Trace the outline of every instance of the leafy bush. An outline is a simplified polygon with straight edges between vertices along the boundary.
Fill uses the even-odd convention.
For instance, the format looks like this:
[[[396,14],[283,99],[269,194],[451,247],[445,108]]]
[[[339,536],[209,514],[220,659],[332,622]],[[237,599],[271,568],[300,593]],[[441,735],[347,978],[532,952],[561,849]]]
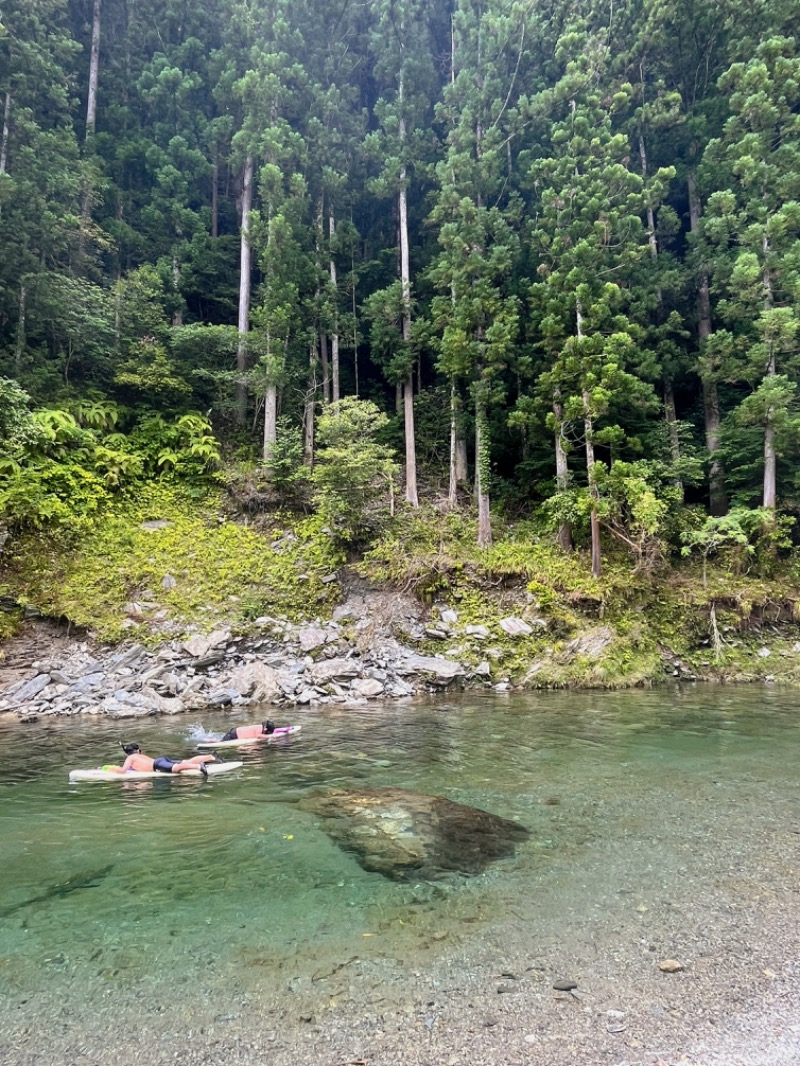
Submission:
[[[317,437],[318,445],[312,477],[318,511],[338,541],[354,546],[367,542],[386,522],[390,514],[394,480],[398,468],[391,450],[376,442],[375,435],[386,425],[387,419],[372,402],[349,397],[329,406],[319,420]]]
[[[187,414],[171,421],[160,415],[147,415],[129,435],[114,430],[123,415],[115,404],[92,399],[73,405],[73,413],[59,408],[44,408],[28,414],[24,409],[25,393],[0,384],[0,405],[5,394],[6,434],[0,460],[0,514],[8,524],[19,529],[58,529],[63,533],[78,532],[111,501],[112,494],[150,477],[170,476],[196,484],[211,481],[220,459],[219,447],[207,419],[197,414]]]
[[[310,494],[311,470],[304,462],[304,454],[301,428],[292,425],[289,418],[283,416],[278,420],[276,441],[270,448],[267,469],[268,482],[282,504],[297,510],[306,510],[310,503]]]

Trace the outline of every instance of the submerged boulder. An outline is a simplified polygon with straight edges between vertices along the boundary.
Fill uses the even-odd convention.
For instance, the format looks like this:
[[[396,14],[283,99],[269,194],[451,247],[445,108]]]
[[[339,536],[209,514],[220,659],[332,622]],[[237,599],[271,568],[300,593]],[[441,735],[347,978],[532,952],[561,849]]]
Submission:
[[[325,830],[340,847],[353,852],[362,867],[397,880],[409,877],[435,878],[450,873],[476,874],[483,871],[492,861],[512,855],[517,844],[529,838],[528,830],[516,823],[479,809],[453,802],[444,798],[400,789],[387,788],[369,790],[349,789],[314,794],[301,802],[301,806],[320,817]]]

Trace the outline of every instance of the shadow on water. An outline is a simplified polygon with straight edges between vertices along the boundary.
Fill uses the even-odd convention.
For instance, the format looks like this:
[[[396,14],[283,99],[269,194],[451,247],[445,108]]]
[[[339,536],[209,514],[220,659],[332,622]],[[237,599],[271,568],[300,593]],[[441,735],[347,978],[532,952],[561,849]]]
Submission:
[[[0,918],[6,918],[27,907],[57,898],[62,898],[78,891],[99,886],[103,880],[113,868],[112,864],[99,869],[78,874],[64,881],[50,886],[41,893],[0,910]]]

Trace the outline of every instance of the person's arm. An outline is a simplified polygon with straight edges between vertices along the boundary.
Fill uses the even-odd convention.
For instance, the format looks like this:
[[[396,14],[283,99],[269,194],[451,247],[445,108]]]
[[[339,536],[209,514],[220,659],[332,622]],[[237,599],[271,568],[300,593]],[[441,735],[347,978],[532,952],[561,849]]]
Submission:
[[[135,755],[131,755],[126,758],[124,763],[121,768],[121,772],[125,772],[131,769],[136,757]]]

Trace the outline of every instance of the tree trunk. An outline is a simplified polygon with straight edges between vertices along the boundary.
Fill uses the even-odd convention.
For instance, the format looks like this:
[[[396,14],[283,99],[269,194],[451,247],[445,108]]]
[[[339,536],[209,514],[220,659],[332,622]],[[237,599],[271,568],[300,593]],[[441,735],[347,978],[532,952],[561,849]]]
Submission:
[[[172,269],[173,287],[176,293],[179,293],[181,274],[180,261],[177,251],[174,250],[172,260]],[[183,325],[183,317],[182,310],[180,307],[173,313],[172,324],[173,327],[179,327]]]
[[[20,286],[19,305],[17,331],[15,347],[15,375],[18,381],[21,376],[22,362],[22,358],[26,345],[26,309],[27,291],[24,282]]]
[[[323,405],[330,405],[331,399],[330,366],[328,352],[328,343],[327,334],[324,332],[320,334],[320,355],[322,375]]]
[[[727,514],[728,508],[724,468],[719,455],[721,418],[717,384],[707,373],[700,373],[703,395],[706,446],[710,456],[709,479],[709,508],[712,516],[719,517]],[[700,273],[698,291],[698,334],[701,350],[711,334],[711,310],[708,272],[703,267]],[[701,209],[695,174],[690,172],[687,179],[691,232],[696,234],[699,229]]]
[[[317,382],[316,378],[317,366],[317,351],[316,340],[312,339],[309,345],[309,377],[306,395],[303,420],[304,442],[304,464],[309,467],[313,467],[314,455],[315,429],[315,413]]]
[[[338,312],[334,306],[334,316],[333,331],[331,335],[331,368],[332,402],[339,402],[340,396]],[[337,299],[337,275],[336,266],[332,250],[329,256],[330,275],[334,305]],[[332,211],[329,216],[329,234],[332,242],[335,234],[335,220]]]
[[[409,352],[411,341],[410,266],[407,212],[406,171],[404,166],[401,170],[399,197],[402,304],[402,333],[404,342]],[[404,386],[404,408],[406,501],[414,507],[418,506],[414,411],[413,398],[413,365],[409,370],[407,379]],[[401,118],[401,140],[404,139],[405,125]]]
[[[273,383],[268,383],[265,388],[264,409],[263,456],[264,463],[268,465],[272,449],[276,441],[277,429],[277,385]]]
[[[400,266],[402,297],[402,334],[407,356],[410,357],[411,335],[411,291],[406,178],[407,172],[404,162],[401,166],[398,196]],[[404,389],[405,474],[406,488],[406,500],[414,507],[420,505],[418,501],[413,394],[413,366],[410,366]],[[401,68],[399,83],[399,100],[401,111],[399,122],[399,136],[402,153],[405,149],[406,133],[406,123],[402,113],[404,90],[404,74]]]
[[[457,504],[457,452],[458,430],[458,398],[455,379],[452,379],[450,393],[450,450],[448,496],[448,507],[454,509]]]
[[[0,142],[0,174],[6,173],[10,125],[11,95],[8,89],[5,94],[2,128],[2,139]]]
[[[475,479],[478,510],[478,524],[477,543],[480,548],[491,546],[492,536],[490,518],[490,502],[488,486],[489,448],[486,421],[487,423],[485,402],[482,392],[482,387],[479,383],[475,401],[476,413],[475,444],[475,453],[476,475]]]
[[[670,381],[664,379],[664,406],[668,432],[671,458],[674,463],[678,463],[681,457],[680,442],[678,431],[675,400],[673,387]],[[675,484],[681,494],[681,501],[683,501],[683,484],[680,477],[676,477]]]
[[[477,382],[475,390],[475,495],[478,502],[478,548],[488,548],[492,543],[492,524],[490,518],[489,490],[490,454],[489,431],[486,416],[486,388],[483,376],[483,369],[479,364],[477,368]],[[482,330],[478,328],[478,337],[482,340]]]
[[[584,410],[584,428],[586,453],[587,475],[590,496],[594,502],[597,498],[597,488],[593,481],[593,470],[595,463],[593,440],[593,422],[591,414],[591,405],[588,391],[584,390],[582,395]],[[598,578],[601,574],[601,552],[599,519],[596,506],[593,502],[590,518],[591,532],[591,564],[592,576]],[[576,300],[576,327],[578,342],[583,338],[582,327],[582,312],[580,300]]]
[[[247,390],[245,379],[247,368],[247,336],[249,329],[249,315],[251,291],[251,250],[249,238],[249,218],[252,206],[252,189],[254,166],[253,156],[247,155],[242,182],[241,214],[240,269],[238,324],[239,341],[237,351],[236,420],[240,426],[245,424],[247,412]]]
[[[353,333],[353,358],[355,395],[358,399],[360,394],[359,373],[359,350],[357,303],[357,280],[355,266],[355,241],[351,239],[351,306]],[[351,209],[351,225],[354,223]]]
[[[460,424],[457,428],[456,451],[456,480],[458,484],[465,484],[468,480],[468,459],[467,442]]]
[[[559,493],[567,490],[569,482],[568,460],[562,437],[563,408],[557,395],[553,402],[553,411],[556,422],[555,441],[556,475],[556,483]],[[558,528],[557,541],[560,548],[567,552],[571,551],[573,546],[571,526],[563,522]]]
[[[89,147],[96,130],[97,95],[99,74],[99,55],[101,20],[101,0],[93,0],[93,12],[91,44],[84,149],[84,159],[89,155]],[[81,200],[81,210],[78,235],[78,272],[82,274],[85,270],[87,235],[91,221],[93,188],[88,172],[83,175],[83,186]]]
[[[672,382],[665,377],[663,381],[665,414],[667,424],[671,455],[674,463],[680,460],[680,442],[676,426],[677,418]],[[648,239],[651,257],[655,263],[658,258],[658,247],[654,211],[648,194],[646,210]],[[648,169],[646,148],[643,136],[639,135],[639,148],[643,180],[647,181]],[[680,491],[683,501],[683,486],[680,478],[675,478],[675,485]],[[660,287],[656,291],[657,302],[660,309],[662,302],[662,293]],[[659,322],[661,318],[659,313]]]
[[[764,452],[764,469],[763,508],[772,510],[776,509],[776,481],[777,459],[775,444],[775,430],[772,422],[768,421],[765,429]],[[771,408],[767,415],[768,420],[773,413]]]
[[[648,241],[652,259],[657,259],[658,252],[656,231],[654,213],[648,193],[646,210],[647,222]],[[647,159],[645,143],[642,135],[640,133],[639,140],[639,147],[643,180],[647,181]]]
[[[764,453],[763,508],[772,510],[776,509],[777,493],[777,461],[774,420],[775,414],[774,407],[770,406],[766,413]],[[765,310],[769,311],[773,306],[773,297],[772,280],[768,269],[769,239],[765,232],[762,239],[764,299]],[[775,377],[777,370],[775,344],[769,340],[769,357],[765,374],[766,378]]]
[[[212,238],[217,238],[219,234],[219,167],[216,147],[212,169],[211,208],[211,234]]]
[[[595,463],[593,444],[593,421],[588,413],[589,407],[589,397],[587,392],[583,394],[586,413],[584,420],[586,447],[586,458],[589,481],[589,492],[594,501],[597,497],[597,490],[592,480],[593,470]],[[592,576],[596,578],[601,576],[602,569],[599,519],[596,506],[592,506],[590,519],[591,529],[591,568]]]
[[[93,10],[92,31],[88,88],[85,139],[87,143],[94,134],[96,127],[97,92],[98,87],[100,35],[101,21],[101,0],[93,0]]]

